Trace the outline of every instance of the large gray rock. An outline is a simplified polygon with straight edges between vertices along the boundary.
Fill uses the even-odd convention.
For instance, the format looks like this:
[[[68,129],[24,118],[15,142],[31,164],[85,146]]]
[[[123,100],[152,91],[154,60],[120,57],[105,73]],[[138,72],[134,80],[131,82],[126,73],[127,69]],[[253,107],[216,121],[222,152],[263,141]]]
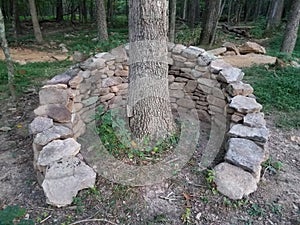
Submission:
[[[64,157],[73,156],[74,156],[79,153],[81,145],[72,138],[67,138],[69,139],[61,140],[55,140],[51,142],[47,145],[43,147],[42,151],[41,151],[37,161],[37,164],[41,166],[45,166],[49,165],[53,162],[58,160]]]
[[[225,162],[218,165],[214,168],[215,172],[215,182],[217,186],[217,190],[221,193],[229,198],[234,200],[241,199],[245,196],[247,196],[257,190],[257,183],[255,178],[249,173],[238,167]]]
[[[239,95],[234,97],[233,97],[229,106],[237,110],[238,112],[243,113],[247,113],[258,112],[262,109],[262,105],[256,102],[256,100],[252,98]]]
[[[40,133],[38,133],[34,139],[34,143],[43,146],[56,139],[58,139],[62,138],[62,139],[66,138],[71,137],[73,133],[71,129],[64,126],[58,125],[56,125]]]
[[[244,126],[245,125],[252,127],[264,127],[266,126],[266,122],[264,118],[264,114],[262,113],[250,113],[248,114],[243,118],[244,122]]]
[[[92,187],[95,185],[96,174],[93,169],[88,166],[82,161],[75,157],[70,157],[66,158],[62,158],[61,160],[54,162],[47,168],[45,178],[42,184],[43,189],[47,198],[47,203],[55,206],[60,207],[68,205],[72,203],[73,199],[77,194],[79,190]]]
[[[55,85],[49,85],[45,86],[40,90],[39,95],[40,104],[42,105],[51,104],[61,104],[66,105],[69,101],[70,94],[68,90],[66,88],[68,87],[65,85],[61,84],[57,84]]]
[[[253,142],[253,141],[241,138],[230,138],[228,142],[227,151],[226,155],[225,156],[225,160],[248,171],[253,173],[257,173],[260,169],[260,165],[264,160],[264,154],[265,156],[264,150]]]
[[[217,78],[221,81],[230,84],[228,83],[238,82],[242,80],[244,75],[244,74],[240,69],[233,67],[227,67],[223,69],[222,69],[219,74]]]
[[[48,129],[52,127],[53,125],[53,120],[51,118],[43,117],[38,116],[33,120],[29,126],[29,130],[31,134],[36,134]]]
[[[250,127],[240,124],[236,124],[229,130],[228,135],[231,137],[237,137],[244,138],[255,141],[263,143],[266,143],[268,139],[269,135],[269,132],[267,128],[265,127],[259,127],[261,128],[254,127]]]

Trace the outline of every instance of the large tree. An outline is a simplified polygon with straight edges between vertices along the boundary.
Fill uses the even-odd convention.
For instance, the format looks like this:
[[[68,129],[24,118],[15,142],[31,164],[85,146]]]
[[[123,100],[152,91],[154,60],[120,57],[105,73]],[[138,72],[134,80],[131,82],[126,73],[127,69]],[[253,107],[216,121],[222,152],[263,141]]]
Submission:
[[[43,43],[43,39],[42,34],[39,23],[37,13],[36,7],[35,0],[29,0],[30,13],[31,15],[33,26],[34,33],[36,41],[40,44]]]
[[[282,52],[291,53],[293,52],[297,39],[298,30],[299,26],[300,16],[300,0],[292,0],[292,3],[287,23],[283,41],[281,49]]]
[[[134,136],[139,139],[146,137],[152,139],[163,138],[175,131],[175,125],[172,114],[169,100],[168,81],[167,44],[168,21],[167,14],[167,0],[129,0],[129,21],[130,57],[129,89],[127,113],[129,117],[129,124]]]
[[[107,26],[106,15],[105,5],[104,0],[96,0],[97,12],[97,20],[98,38],[100,40],[107,40],[108,38]]]

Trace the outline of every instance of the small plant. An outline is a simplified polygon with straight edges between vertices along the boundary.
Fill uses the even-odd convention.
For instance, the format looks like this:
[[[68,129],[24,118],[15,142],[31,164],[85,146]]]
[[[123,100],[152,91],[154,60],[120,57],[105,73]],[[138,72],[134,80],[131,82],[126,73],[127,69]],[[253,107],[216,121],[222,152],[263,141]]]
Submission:
[[[79,214],[83,212],[84,210],[84,205],[83,201],[81,197],[74,197],[73,200],[73,204],[76,205],[76,213]]]
[[[213,170],[208,169],[207,171],[206,169],[206,175],[205,180],[206,178],[207,183],[213,194],[217,194],[218,192],[216,188],[215,179],[215,171]]]
[[[256,203],[252,203],[254,204],[251,204],[251,206],[247,211],[250,216],[261,217],[265,214],[265,210],[257,204]]]
[[[283,167],[283,163],[280,161],[275,161],[270,157],[269,159],[262,164],[263,168],[265,168],[264,171],[268,171],[272,174],[275,174],[279,172]]]
[[[269,203],[267,204],[271,212],[277,215],[281,216],[282,214],[282,212],[283,206],[279,204],[273,203]]]
[[[25,214],[26,216],[26,211],[25,209],[18,206],[19,205],[15,205],[13,206],[8,206],[4,209],[0,211],[0,225],[15,225],[13,224],[20,225],[34,225],[34,223],[32,220],[28,219],[24,219]]]
[[[182,214],[181,218],[184,224],[191,224],[191,209],[187,207],[185,210],[186,211]]]

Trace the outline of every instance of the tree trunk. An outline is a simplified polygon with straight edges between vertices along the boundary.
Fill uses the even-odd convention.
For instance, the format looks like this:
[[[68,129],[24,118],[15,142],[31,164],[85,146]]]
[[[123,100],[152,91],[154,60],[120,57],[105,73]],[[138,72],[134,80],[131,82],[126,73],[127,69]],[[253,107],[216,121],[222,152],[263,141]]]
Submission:
[[[63,21],[63,1],[61,0],[57,0],[56,3],[56,21],[59,22]]]
[[[287,23],[283,41],[281,49],[281,52],[289,53],[290,55],[293,51],[297,40],[298,29],[299,27],[300,15],[300,1],[298,0],[293,0],[290,12]]]
[[[43,43],[43,39],[39,23],[37,15],[36,7],[35,2],[35,0],[29,0],[30,13],[32,18],[33,27],[35,38],[38,44],[39,44]]]
[[[214,32],[216,28],[218,20],[218,16],[220,12],[221,2],[221,0],[205,0],[205,12],[202,21],[202,28],[200,38],[200,44],[203,45],[209,45],[212,41],[214,38]]]
[[[167,16],[167,0],[160,0],[156,1],[150,0],[129,0],[129,21],[130,57],[129,62],[130,66],[129,81],[129,91],[127,112],[129,119],[129,124],[133,134],[137,139],[149,138],[153,140],[166,137],[175,131],[175,126],[169,100],[168,81],[167,44],[168,19]]]
[[[254,16],[254,20],[257,20],[259,17],[261,13],[262,4],[262,0],[257,0],[256,2],[256,6]]]
[[[5,29],[4,19],[1,8],[0,9],[0,30],[1,46],[4,53],[7,66],[8,74],[8,87],[9,87],[12,98],[15,99],[16,97],[14,85],[14,68],[12,60],[10,54],[9,49],[6,38]]]
[[[97,10],[97,21],[98,37],[99,41],[102,40],[107,40],[108,38],[107,25],[106,16],[105,5],[104,0],[96,0]]]
[[[13,10],[13,18],[12,25],[14,34],[14,38],[17,39],[19,34],[21,33],[21,29],[19,15],[18,4],[17,0],[12,0]]]
[[[284,0],[272,0],[271,5],[270,3],[270,8],[268,16],[267,27],[266,25],[266,30],[272,30],[276,28],[281,22],[282,15],[284,6]]]
[[[170,23],[169,30],[169,40],[170,42],[174,42],[175,40],[175,36],[176,20],[176,0],[170,0],[170,14],[169,25]]]
[[[186,17],[187,8],[188,0],[184,0],[183,13],[182,19],[183,18],[185,20],[187,16]]]

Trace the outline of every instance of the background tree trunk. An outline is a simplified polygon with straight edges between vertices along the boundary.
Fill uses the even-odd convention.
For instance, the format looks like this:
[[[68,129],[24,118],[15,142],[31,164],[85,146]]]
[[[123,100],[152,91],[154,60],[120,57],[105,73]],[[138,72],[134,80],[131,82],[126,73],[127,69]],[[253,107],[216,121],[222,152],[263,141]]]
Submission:
[[[282,15],[284,6],[284,0],[272,0],[271,5],[270,3],[270,8],[267,20],[267,23],[266,30],[271,30],[277,27],[281,22]]]
[[[57,0],[56,3],[56,21],[59,22],[63,21],[63,1],[61,0]]]
[[[35,2],[35,0],[29,0],[30,13],[32,18],[33,27],[35,38],[38,44],[39,42],[39,44],[43,43],[43,39],[42,34],[39,23],[37,15],[36,7]]]
[[[297,39],[298,30],[299,26],[300,16],[300,1],[298,0],[293,0],[288,19],[285,32],[283,41],[281,49],[282,52],[291,53],[293,52]]]
[[[188,0],[184,0],[183,13],[182,18],[185,20],[187,16],[186,17],[187,11]]]
[[[19,15],[18,5],[18,1],[16,0],[12,0],[13,13],[13,17],[12,24],[14,34],[14,38],[17,39],[19,34],[21,33],[21,29]]]
[[[108,38],[107,25],[106,16],[105,5],[104,0],[96,0],[97,12],[97,21],[98,37],[99,41],[102,40],[107,40]]]
[[[130,49],[130,62],[128,108],[129,124],[134,136],[139,139],[146,137],[152,139],[164,138],[175,131],[175,126],[169,100],[168,81],[168,64],[166,60],[167,54],[167,33],[168,29],[167,6],[167,0],[129,0],[129,27]]]
[[[1,46],[4,53],[7,66],[8,74],[8,84],[12,98],[15,99],[16,97],[14,85],[14,68],[12,60],[10,54],[9,49],[6,38],[5,29],[4,18],[2,13],[2,9],[0,7],[0,30]]]
[[[218,16],[220,12],[221,2],[221,0],[205,0],[205,9],[204,16],[202,20],[202,28],[200,38],[200,44],[203,45],[208,45],[213,41],[214,37],[214,32],[217,25],[218,20]]]
[[[175,41],[175,37],[176,21],[176,0],[170,0],[170,15],[169,24],[170,22],[169,31],[169,40],[170,42],[174,42]]]

